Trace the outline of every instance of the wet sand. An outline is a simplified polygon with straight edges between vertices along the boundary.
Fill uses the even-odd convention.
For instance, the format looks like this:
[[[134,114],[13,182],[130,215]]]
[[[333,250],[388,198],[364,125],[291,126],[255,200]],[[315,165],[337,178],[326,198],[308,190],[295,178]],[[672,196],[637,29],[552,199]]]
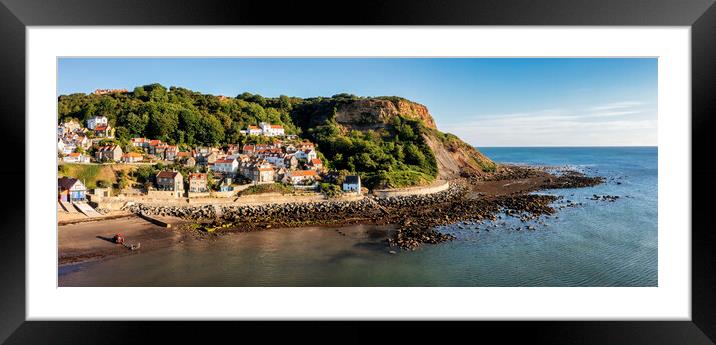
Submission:
[[[144,252],[171,246],[177,243],[192,239],[187,233],[176,229],[175,225],[170,228],[161,227],[134,215],[115,219],[109,219],[58,226],[58,264],[63,265],[81,262],[100,260],[107,257],[131,254],[130,250],[118,244],[110,242],[115,233],[121,233],[125,238],[126,243],[131,244],[141,243],[140,251]],[[162,220],[178,225],[183,224],[183,220],[176,218],[167,218]]]

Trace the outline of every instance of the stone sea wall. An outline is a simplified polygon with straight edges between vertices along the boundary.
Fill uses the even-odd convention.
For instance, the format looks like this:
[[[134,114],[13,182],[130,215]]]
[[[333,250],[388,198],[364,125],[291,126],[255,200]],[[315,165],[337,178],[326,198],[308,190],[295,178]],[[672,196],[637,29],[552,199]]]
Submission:
[[[428,194],[432,194],[444,191],[449,188],[449,182],[442,180],[444,181],[438,181],[429,186],[399,189],[394,189],[376,190],[372,193],[378,197],[404,196],[415,195]]]
[[[402,196],[376,197],[367,197],[351,200],[345,200],[341,199],[310,202],[299,202],[248,204],[243,205],[223,203],[199,205],[154,205],[138,203],[130,203],[122,209],[135,213],[160,216],[171,216],[194,220],[211,220],[216,219],[234,222],[259,222],[263,223],[282,222],[317,221],[356,217],[364,217],[383,213],[397,207],[403,208],[418,207],[449,201],[464,192],[463,188],[455,186],[438,193]],[[220,211],[217,215],[217,207]]]

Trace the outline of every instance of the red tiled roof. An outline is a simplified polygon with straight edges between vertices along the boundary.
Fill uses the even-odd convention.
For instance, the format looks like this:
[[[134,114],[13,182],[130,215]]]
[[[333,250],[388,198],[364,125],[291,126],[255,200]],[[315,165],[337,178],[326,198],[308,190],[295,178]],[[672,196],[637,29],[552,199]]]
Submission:
[[[192,180],[201,179],[205,179],[207,178],[207,174],[205,173],[190,173],[189,175],[189,179]]]
[[[283,126],[279,125],[270,125],[271,128],[276,129],[283,129]]]
[[[95,128],[96,131],[103,131],[107,129],[108,125],[97,125]]]
[[[292,171],[291,174],[292,178],[294,176],[315,176],[317,175],[316,171],[312,170],[298,170],[296,171]]]
[[[220,164],[224,163],[226,164],[230,164],[235,160],[233,159],[219,159],[215,161],[215,164]]]
[[[321,165],[322,163],[320,159],[316,158],[311,160],[311,164],[316,165]]]

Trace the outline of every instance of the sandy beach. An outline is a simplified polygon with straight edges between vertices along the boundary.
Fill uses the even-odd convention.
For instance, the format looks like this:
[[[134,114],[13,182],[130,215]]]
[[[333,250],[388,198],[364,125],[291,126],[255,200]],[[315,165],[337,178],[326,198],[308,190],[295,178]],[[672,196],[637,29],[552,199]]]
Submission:
[[[107,257],[133,254],[130,250],[120,245],[110,242],[115,233],[121,233],[125,238],[126,242],[132,244],[141,243],[141,251],[149,251],[170,246],[191,238],[187,233],[177,230],[175,225],[170,228],[161,227],[139,217],[132,215],[119,218],[85,222],[58,226],[58,264],[63,265],[81,262],[99,260]],[[180,225],[184,220],[165,217],[163,220],[173,224]]]

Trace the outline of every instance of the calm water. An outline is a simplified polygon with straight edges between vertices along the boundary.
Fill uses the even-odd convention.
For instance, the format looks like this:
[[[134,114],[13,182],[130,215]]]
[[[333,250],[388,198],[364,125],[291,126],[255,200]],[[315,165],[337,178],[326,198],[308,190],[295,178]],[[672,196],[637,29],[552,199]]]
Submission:
[[[657,286],[657,148],[483,148],[483,152],[498,162],[550,165],[567,165],[609,178],[608,183],[592,188],[545,191],[585,205],[561,210],[555,217],[545,219],[546,226],[536,224],[536,231],[514,230],[520,221],[505,217],[494,222],[445,227],[440,230],[457,235],[456,241],[422,248],[416,251],[393,254],[380,242],[390,231],[389,227],[355,226],[340,229],[328,228],[284,229],[226,236],[215,241],[204,241],[92,263],[61,268],[59,278],[60,286],[502,286]],[[586,200],[594,194],[620,195],[616,202]]]

